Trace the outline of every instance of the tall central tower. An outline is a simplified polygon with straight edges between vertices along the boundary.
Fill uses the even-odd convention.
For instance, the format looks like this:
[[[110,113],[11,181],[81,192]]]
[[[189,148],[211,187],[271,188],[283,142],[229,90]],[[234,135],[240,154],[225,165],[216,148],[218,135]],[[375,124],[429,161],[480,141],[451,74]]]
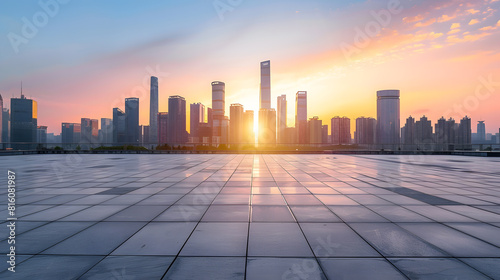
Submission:
[[[153,76],[151,77],[150,94],[150,122],[149,120],[150,130],[150,139],[145,140],[152,144],[157,144],[158,142],[158,112],[159,108],[158,103],[158,78]]]
[[[261,68],[260,101],[260,109],[271,109],[271,87],[270,66],[270,62],[269,60],[267,61],[261,62]]]

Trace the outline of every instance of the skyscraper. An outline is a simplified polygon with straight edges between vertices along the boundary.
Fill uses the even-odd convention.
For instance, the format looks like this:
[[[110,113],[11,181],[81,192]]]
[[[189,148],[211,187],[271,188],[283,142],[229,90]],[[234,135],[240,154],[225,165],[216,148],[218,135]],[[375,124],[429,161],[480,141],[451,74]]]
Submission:
[[[280,144],[284,144],[285,142],[285,132],[287,125],[287,106],[286,95],[282,95],[277,97],[277,143]]]
[[[22,93],[20,98],[11,98],[11,135],[12,149],[33,149],[35,146],[37,134],[37,102],[31,99],[27,99]]]
[[[432,121],[428,120],[426,116],[422,116],[419,121],[416,121],[415,126],[415,140],[416,144],[432,144],[433,142],[433,134]]]
[[[159,108],[158,97],[158,78],[153,76],[152,75],[150,85],[150,112],[149,127],[150,125],[149,132],[149,139],[144,139],[144,142],[148,142],[153,145],[158,143],[158,112]]]
[[[341,145],[350,144],[351,142],[350,123],[350,119],[346,117],[335,117],[331,119],[331,135],[332,141],[331,141],[333,145]]]
[[[400,90],[382,90],[377,92],[377,130],[376,134],[377,136],[377,144],[382,144],[395,145],[399,144],[400,140]]]
[[[214,81],[216,82],[212,82],[212,127],[213,131],[212,135],[213,137],[213,141],[216,145],[219,144],[227,144],[228,140],[229,121],[225,114],[225,83],[218,81]]]
[[[213,118],[216,119],[222,119],[225,115],[225,82],[216,81],[212,83],[212,106]]]
[[[415,118],[414,118],[410,116],[406,120],[405,126],[403,127],[402,132],[404,131],[404,133],[402,133],[402,143],[406,145],[411,145],[416,144],[416,131]]]
[[[255,143],[254,122],[254,111],[252,110],[246,110],[243,114],[243,141],[245,144],[249,144],[254,145]]]
[[[81,134],[81,124],[79,123],[62,123],[61,130],[61,143],[62,141],[63,148],[69,149],[73,149],[77,147],[77,146],[80,142]]]
[[[167,144],[169,139],[168,138],[168,130],[169,132],[168,125],[168,112],[160,112],[157,117],[158,119],[157,124],[158,122],[158,134],[159,144],[162,145]]]
[[[139,119],[139,98],[125,98],[125,109],[126,131],[126,139],[128,145],[138,145],[140,142]]]
[[[258,142],[259,146],[266,146],[270,145],[272,146],[276,144],[276,111],[273,109],[259,109],[259,121]]]
[[[109,146],[113,143],[113,120],[108,118],[101,118],[101,138],[99,139],[101,144]]]
[[[328,125],[322,125],[322,144],[327,144],[329,142],[328,137],[329,139],[328,130]]]
[[[271,109],[271,78],[270,65],[270,61],[265,61],[260,63],[261,69],[261,73],[260,94],[260,109]]]
[[[113,108],[113,141],[114,145],[123,145],[126,141],[126,118],[125,120],[126,115],[125,114],[121,109],[117,108]]]
[[[472,133],[471,126],[471,120],[469,117],[465,116],[465,117],[461,119],[458,130],[457,136],[457,140],[458,148],[461,149],[467,149],[467,150],[472,148],[471,145],[472,141],[471,137]]]
[[[322,120],[321,120],[316,116],[314,117],[309,119],[308,123],[309,143],[312,144],[321,144],[322,142]]]
[[[485,122],[483,121],[478,121],[477,128],[477,139],[479,143],[485,143],[486,141],[486,135]]]
[[[88,148],[92,146],[92,144],[96,144],[98,141],[98,119],[81,118],[81,134],[80,143],[82,144],[86,144],[85,148]]]
[[[199,127],[200,123],[203,123],[205,118],[205,107],[203,104],[199,103],[193,103],[195,104],[190,104],[190,135],[195,143],[199,142]]]
[[[230,130],[229,128],[230,137],[229,142],[231,146],[237,146],[242,144],[243,143],[244,121],[243,117],[244,113],[244,110],[243,105],[239,104],[231,104],[230,109]]]
[[[2,124],[1,137],[2,141],[1,142],[5,144],[3,146],[3,148],[5,148],[10,145],[4,143],[10,143],[10,114],[9,109],[5,108],[3,108],[2,115]]]
[[[369,118],[361,117],[356,119],[356,131],[355,142],[358,144],[366,145],[370,145],[375,143],[376,135],[376,120],[373,118]]]
[[[307,91],[300,91],[296,93],[295,112],[295,129],[296,131],[298,144],[307,144],[308,142],[307,120]]]
[[[170,96],[168,100],[168,128],[167,137],[169,144],[176,145],[182,145],[187,142],[186,119],[186,102],[185,98],[177,95],[175,96]]]
[[[38,126],[37,129],[37,142],[38,144],[42,144],[44,147],[44,144],[47,144],[47,126]]]
[[[455,120],[451,118],[447,120],[443,117],[438,120],[435,126],[435,142],[440,145],[441,149],[448,150],[453,149],[452,145],[456,144],[456,132],[457,128],[455,122]]]

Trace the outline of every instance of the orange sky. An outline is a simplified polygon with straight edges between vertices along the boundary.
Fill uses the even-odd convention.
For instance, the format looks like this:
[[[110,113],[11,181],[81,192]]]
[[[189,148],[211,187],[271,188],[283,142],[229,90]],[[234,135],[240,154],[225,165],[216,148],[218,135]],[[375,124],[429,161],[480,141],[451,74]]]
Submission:
[[[266,11],[257,18],[253,17],[256,7],[243,4],[221,20],[214,14],[196,28],[178,35],[151,32],[151,38],[120,44],[115,40],[107,44],[117,44],[112,48],[99,41],[103,46],[86,53],[85,45],[63,41],[60,52],[56,53],[58,46],[43,41],[43,32],[55,32],[59,27],[54,22],[32,40],[21,55],[3,55],[0,61],[14,70],[8,71],[3,66],[0,93],[6,98],[18,95],[20,80],[24,81],[24,93],[38,101],[39,125],[49,125],[49,132],[60,133],[60,122],[79,122],[82,117],[96,118],[111,117],[112,107],[124,108],[124,98],[129,97],[140,97],[140,124],[148,125],[149,120],[149,76],[155,75],[160,78],[160,111],[167,111],[168,96],[181,94],[190,103],[200,102],[211,107],[211,81],[220,80],[226,83],[226,111],[228,115],[230,103],[242,103],[246,109],[258,110],[260,61],[271,59],[272,105],[276,108],[276,97],[286,93],[288,102],[288,125],[293,127],[295,92],[303,90],[308,91],[308,117],[319,116],[326,125],[336,115],[351,117],[353,131],[355,118],[362,116],[376,117],[376,91],[383,89],[401,89],[401,124],[410,115],[417,118],[425,114],[434,122],[441,116],[459,118],[466,114],[472,118],[474,132],[476,120],[486,120],[487,132],[498,132],[500,125],[500,54],[498,50],[500,43],[499,0],[464,1],[421,1],[417,3],[402,0],[398,11],[391,11],[384,2],[362,1],[338,8],[320,9],[315,0],[296,9]],[[387,23],[376,19],[381,15],[391,15]],[[346,54],[346,47],[353,53]]]

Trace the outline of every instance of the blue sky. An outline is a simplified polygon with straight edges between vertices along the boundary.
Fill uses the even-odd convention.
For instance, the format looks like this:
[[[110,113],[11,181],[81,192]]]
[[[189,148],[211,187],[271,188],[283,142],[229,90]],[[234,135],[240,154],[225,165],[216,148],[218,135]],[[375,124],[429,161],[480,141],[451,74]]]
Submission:
[[[355,57],[346,58],[340,47],[344,43],[353,44],[357,28],[364,29],[367,24],[374,22],[373,13],[387,9],[389,1],[265,1],[257,0],[227,1],[83,1],[74,0],[59,5],[59,11],[25,44],[19,44],[17,54],[8,39],[8,33],[22,35],[23,17],[33,22],[33,16],[44,10],[38,1],[1,1],[0,8],[0,92],[5,99],[19,94],[19,85],[23,80],[25,93],[39,102],[39,124],[49,125],[49,131],[58,133],[61,122],[78,122],[83,117],[99,118],[110,117],[112,107],[123,107],[123,98],[135,96],[141,98],[141,124],[148,124],[147,77],[155,72],[165,77],[160,77],[160,111],[166,111],[167,96],[179,94],[186,97],[188,103],[201,102],[210,107],[211,103],[210,81],[221,80],[227,84],[226,105],[241,103],[248,109],[258,110],[259,61],[272,60],[272,101],[280,94],[287,94],[289,109],[289,126],[293,126],[293,110],[294,94],[300,90],[309,90],[309,118],[318,114],[326,123],[332,116],[345,115],[352,118],[375,115],[374,91],[386,88],[402,89],[402,118],[427,114],[433,121],[449,112],[440,108],[446,103],[453,109],[454,104],[463,104],[476,88],[480,77],[491,75],[498,81],[498,48],[494,47],[499,41],[497,24],[499,0],[468,1],[454,0],[401,1],[402,12],[391,16],[390,24],[381,29]],[[500,127],[500,120],[492,103],[500,100],[493,94],[488,100],[481,100],[480,106],[466,111],[474,120],[487,119],[487,130]],[[214,5],[221,4],[235,5],[220,18]],[[41,3],[52,3],[56,0],[42,0]],[[458,23],[460,28],[451,28]],[[432,95],[434,102],[428,100]]]

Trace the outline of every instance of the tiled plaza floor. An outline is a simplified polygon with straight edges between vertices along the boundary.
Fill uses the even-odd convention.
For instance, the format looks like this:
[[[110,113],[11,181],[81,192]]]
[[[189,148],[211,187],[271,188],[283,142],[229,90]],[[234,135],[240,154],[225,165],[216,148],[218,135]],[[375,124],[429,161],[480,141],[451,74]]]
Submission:
[[[7,187],[1,188],[0,229],[1,279],[285,279],[500,279],[500,159],[450,156],[274,155],[34,155],[0,157],[0,170],[6,187],[8,169],[15,171],[17,178],[16,273],[7,271]]]

